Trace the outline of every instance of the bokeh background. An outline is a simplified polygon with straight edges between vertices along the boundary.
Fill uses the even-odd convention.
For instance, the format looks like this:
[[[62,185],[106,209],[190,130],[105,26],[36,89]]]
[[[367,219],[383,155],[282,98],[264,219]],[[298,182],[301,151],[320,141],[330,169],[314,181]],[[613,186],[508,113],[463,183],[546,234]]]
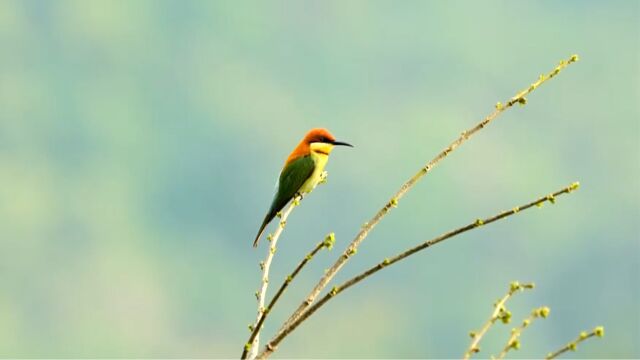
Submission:
[[[469,221],[520,204],[579,180],[581,190],[542,207],[448,241],[381,273],[333,301],[281,345],[280,357],[459,357],[469,344],[468,332],[482,325],[511,280],[536,281],[537,289],[513,299],[509,305],[517,322],[541,304],[551,307],[551,318],[537,322],[522,336],[522,349],[510,357],[540,357],[596,325],[605,325],[606,338],[587,342],[571,358],[640,358],[640,153],[639,104],[640,3],[636,1],[461,1],[15,1],[0,0],[0,357],[238,357],[248,335],[247,325],[254,319],[260,260],[266,252],[264,241],[257,251],[250,244],[272,196],[273,185],[285,157],[310,127],[323,126],[356,148],[335,150],[328,167],[330,181],[306,198],[290,219],[273,267],[272,279],[282,279],[311,247],[331,230],[337,234],[336,249],[317,257],[286,294],[264,330],[270,336],[359,229],[408,177],[467,128],[489,113],[497,101],[503,101],[575,52],[582,59],[531,95],[525,108],[515,107],[457,151],[427,176],[373,232],[336,280],[341,281],[389,255]],[[499,353],[512,325],[496,327],[482,344],[483,356]]]

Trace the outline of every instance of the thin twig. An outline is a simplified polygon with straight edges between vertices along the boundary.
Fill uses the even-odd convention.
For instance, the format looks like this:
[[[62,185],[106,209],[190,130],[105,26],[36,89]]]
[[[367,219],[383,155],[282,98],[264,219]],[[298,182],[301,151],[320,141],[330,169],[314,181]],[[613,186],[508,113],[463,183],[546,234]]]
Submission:
[[[378,211],[372,219],[365,224],[343,253],[325,274],[292,315],[284,323],[278,333],[271,342],[282,335],[313,303],[322,291],[349,259],[351,255],[355,254],[360,243],[367,237],[370,232],[392,208],[396,207],[399,201],[422,177],[428,173],[440,162],[477,132],[485,127],[503,112],[517,103],[524,105],[527,101],[525,97],[546,81],[554,77],[562,70],[570,64],[578,60],[578,55],[573,55],[567,60],[563,60],[548,74],[543,74],[527,88],[518,93],[504,104],[497,103],[493,112],[473,127],[463,132],[459,138],[454,141],[401,186],[389,201]]]
[[[316,254],[319,251],[323,248],[331,249],[334,243],[335,239],[334,233],[331,233],[322,241],[317,244],[312,251],[307,254],[304,258],[297,266],[292,273],[287,276],[278,291],[274,296],[267,307],[261,312],[256,324],[251,326],[252,332],[243,350],[241,357],[241,359],[247,359],[251,345],[258,334],[264,322],[276,303],[289,285],[302,269]]]
[[[568,343],[567,345],[560,349],[552,353],[547,354],[545,358],[547,360],[553,359],[564,353],[568,351],[577,351],[577,344],[581,343],[581,342],[594,336],[600,337],[604,337],[604,327],[600,326],[595,328],[589,333],[585,332],[581,332],[578,338],[572,342]]]
[[[545,306],[533,310],[529,316],[525,319],[519,327],[512,329],[511,334],[505,346],[501,352],[496,359],[497,360],[505,359],[504,358],[508,352],[512,349],[518,350],[521,346],[519,338],[522,333],[535,319],[540,318],[547,318],[551,309]],[[493,355],[491,359],[494,359]]]
[[[498,302],[494,304],[495,309],[489,319],[478,332],[471,332],[472,341],[463,356],[463,359],[469,359],[474,353],[478,353],[480,350],[479,345],[480,341],[493,324],[499,319],[504,323],[510,323],[511,312],[506,309],[505,304],[510,297],[514,295],[517,291],[521,291],[525,289],[533,289],[534,285],[533,283],[520,285],[518,282],[513,282],[510,286],[509,291]]]
[[[267,236],[269,243],[268,253],[264,261],[259,264],[262,271],[261,286],[260,290],[255,293],[258,303],[258,308],[256,322],[250,327],[255,334],[255,335],[252,334],[253,339],[244,346],[243,358],[254,359],[257,354],[259,346],[259,334],[262,326],[257,326],[265,311],[264,305],[269,281],[269,274],[270,268],[276,249],[277,242],[286,225],[287,218],[296,206],[298,206],[301,200],[301,196],[297,195],[291,202],[284,212],[277,214],[280,219],[278,227],[274,233]]]
[[[337,286],[334,286],[331,291],[324,296],[316,303],[311,306],[296,320],[287,326],[272,339],[258,356],[259,360],[265,358],[275,351],[280,342],[300,325],[304,321],[327,302],[345,290],[377,272],[409,256],[445,240],[481,226],[500,220],[535,206],[540,206],[546,202],[555,203],[555,198],[560,195],[569,193],[575,190],[579,187],[579,183],[575,182],[565,188],[521,206],[515,207],[509,210],[485,219],[478,219],[469,224],[441,235],[430,240],[426,241],[391,258],[386,259],[369,269]]]

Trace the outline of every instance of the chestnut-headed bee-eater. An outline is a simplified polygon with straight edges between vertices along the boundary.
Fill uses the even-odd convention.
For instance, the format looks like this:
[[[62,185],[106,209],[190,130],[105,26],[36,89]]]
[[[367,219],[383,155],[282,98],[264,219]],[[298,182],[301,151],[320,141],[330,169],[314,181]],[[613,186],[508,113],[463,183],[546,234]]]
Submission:
[[[302,140],[287,158],[278,180],[276,192],[269,209],[263,221],[253,244],[256,247],[265,228],[285,205],[297,195],[301,195],[311,192],[321,180],[324,169],[330,154],[334,146],[340,145],[354,147],[346,142],[336,141],[334,136],[328,130],[320,128],[314,128],[307,133]]]

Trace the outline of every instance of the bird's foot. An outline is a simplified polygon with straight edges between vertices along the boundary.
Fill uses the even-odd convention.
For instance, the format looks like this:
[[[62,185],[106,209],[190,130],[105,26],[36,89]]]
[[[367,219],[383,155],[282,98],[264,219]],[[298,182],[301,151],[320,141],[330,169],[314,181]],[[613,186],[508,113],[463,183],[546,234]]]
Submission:
[[[320,175],[318,184],[325,184],[327,181],[328,176],[328,172],[327,171],[323,171]]]

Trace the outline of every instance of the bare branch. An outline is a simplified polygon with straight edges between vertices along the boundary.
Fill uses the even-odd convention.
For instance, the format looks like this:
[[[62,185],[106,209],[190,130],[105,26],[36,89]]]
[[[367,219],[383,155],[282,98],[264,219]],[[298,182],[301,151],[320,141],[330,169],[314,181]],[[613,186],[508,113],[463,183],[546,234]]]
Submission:
[[[463,359],[469,359],[474,353],[478,353],[480,349],[479,345],[480,341],[493,324],[499,319],[505,324],[510,322],[511,316],[511,312],[506,309],[505,304],[511,296],[512,296],[517,292],[526,289],[533,289],[534,285],[533,283],[520,285],[518,282],[513,282],[510,286],[509,291],[498,302],[494,304],[494,311],[489,319],[478,332],[471,332],[470,335],[472,340],[467,350],[463,355]]]
[[[545,358],[547,360],[553,359],[564,353],[568,351],[577,351],[577,344],[581,343],[581,342],[594,336],[600,337],[604,337],[604,327],[598,326],[588,333],[584,331],[580,333],[579,337],[562,348],[552,353],[547,354]]]
[[[243,350],[241,357],[241,359],[247,359],[251,348],[251,346],[258,335],[262,326],[268,315],[272,310],[274,306],[289,285],[302,269],[316,254],[319,251],[323,248],[331,249],[335,241],[335,237],[334,233],[330,233],[325,239],[317,244],[312,251],[307,254],[304,258],[297,266],[292,273],[287,276],[278,291],[274,296],[267,307],[261,312],[259,314],[258,320],[256,324],[252,326],[252,332]],[[255,357],[257,350],[252,357]]]
[[[326,272],[317,284],[295,311],[285,322],[274,339],[281,337],[286,329],[290,328],[293,322],[297,321],[302,315],[314,302],[321,292],[356,251],[358,247],[371,231],[392,208],[396,207],[400,199],[425,175],[429,172],[448,155],[495,119],[503,112],[517,103],[523,105],[527,102],[526,96],[528,95],[544,82],[554,77],[562,70],[570,64],[578,60],[578,55],[573,55],[569,59],[561,61],[549,74],[543,74],[527,88],[519,92],[503,104],[498,101],[493,112],[473,127],[465,131],[455,140],[407,181],[400,188],[384,206],[367,222],[338,259]]]
[[[258,303],[258,308],[256,322],[249,327],[252,331],[252,339],[244,346],[243,359],[247,358],[252,359],[257,355],[259,344],[259,335],[261,326],[257,326],[265,311],[264,305],[269,281],[269,276],[270,266],[276,251],[277,242],[286,225],[287,218],[296,206],[298,206],[301,200],[301,196],[297,195],[283,213],[277,213],[280,219],[278,227],[274,233],[267,236],[269,243],[268,253],[264,261],[259,264],[262,271],[261,286],[260,290],[255,293]]]
[[[535,206],[540,206],[546,202],[554,203],[557,196],[569,193],[575,190],[579,187],[579,183],[575,182],[565,188],[521,206],[515,207],[508,211],[504,211],[491,217],[484,219],[478,219],[469,224],[441,235],[430,240],[426,241],[391,258],[386,259],[369,269],[337,286],[334,286],[331,291],[324,296],[316,303],[309,307],[297,320],[286,326],[268,343],[264,349],[258,356],[259,360],[265,358],[275,351],[280,342],[300,325],[304,321],[327,302],[345,290],[379,271],[392,265],[418,252],[443,241],[479,227],[485,225],[489,224],[528,209]]]
[[[525,319],[519,327],[512,329],[511,334],[505,346],[497,358],[495,359],[500,360],[504,358],[508,352],[512,349],[518,350],[521,345],[519,338],[522,333],[535,319],[540,318],[547,318],[551,309],[545,306],[533,310],[529,316]],[[494,358],[492,355],[492,360]]]

